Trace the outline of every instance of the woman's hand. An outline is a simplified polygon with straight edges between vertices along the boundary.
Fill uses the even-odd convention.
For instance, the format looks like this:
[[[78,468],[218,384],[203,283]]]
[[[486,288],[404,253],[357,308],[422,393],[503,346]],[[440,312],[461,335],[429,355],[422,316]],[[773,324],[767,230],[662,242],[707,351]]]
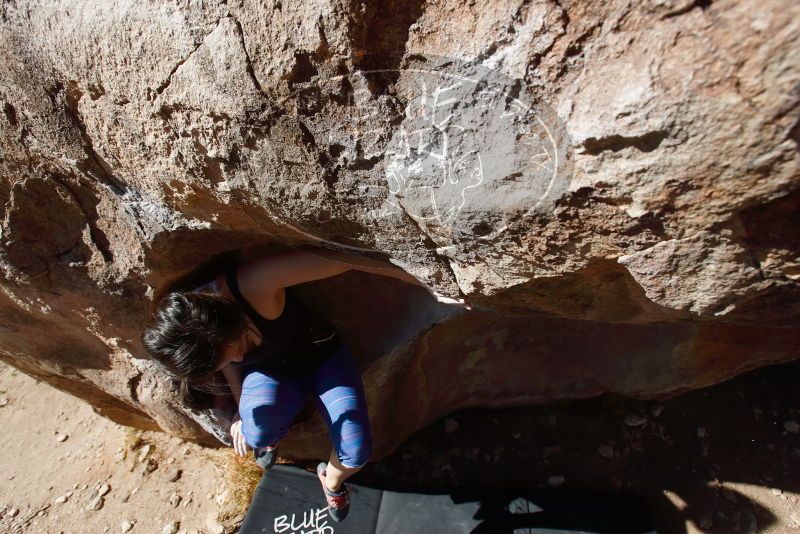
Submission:
[[[406,272],[399,268],[395,268],[391,269],[384,269],[385,273],[377,273],[393,277],[424,288],[439,302],[460,307],[464,309],[471,310],[472,306],[463,299],[455,299],[444,295],[428,287],[411,274]]]
[[[235,453],[240,456],[245,456],[249,448],[241,431],[241,420],[238,411],[230,428],[231,437],[232,435],[233,446]]]
[[[472,310],[472,306],[463,299],[454,299],[441,294],[432,290],[428,290],[436,299],[439,302],[452,305],[455,305],[468,310]]]

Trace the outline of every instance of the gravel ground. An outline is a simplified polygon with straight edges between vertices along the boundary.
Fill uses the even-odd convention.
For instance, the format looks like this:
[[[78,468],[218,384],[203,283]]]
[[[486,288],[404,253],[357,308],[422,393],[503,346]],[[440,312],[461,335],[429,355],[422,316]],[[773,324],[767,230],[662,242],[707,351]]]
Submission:
[[[199,532],[221,534],[227,527],[219,519],[229,511],[227,499],[231,495],[224,474],[220,472],[220,454],[227,452],[210,450],[160,433],[140,432],[118,425],[96,414],[88,404],[0,363],[0,451],[0,533],[62,533],[89,534],[109,532],[162,533],[170,534]]]

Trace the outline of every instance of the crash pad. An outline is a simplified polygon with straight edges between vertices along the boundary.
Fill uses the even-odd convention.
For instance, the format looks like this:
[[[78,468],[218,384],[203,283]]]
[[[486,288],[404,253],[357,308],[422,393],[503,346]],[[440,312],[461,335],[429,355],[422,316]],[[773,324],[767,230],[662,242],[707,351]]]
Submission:
[[[348,482],[351,492],[351,509],[346,519],[338,524],[329,516],[319,480],[315,474],[297,466],[277,465],[265,473],[257,487],[239,534],[472,534],[633,533],[655,533],[644,499],[637,495],[608,492],[559,489],[532,489],[499,491],[495,488],[484,490],[457,490],[447,493],[392,491]]]

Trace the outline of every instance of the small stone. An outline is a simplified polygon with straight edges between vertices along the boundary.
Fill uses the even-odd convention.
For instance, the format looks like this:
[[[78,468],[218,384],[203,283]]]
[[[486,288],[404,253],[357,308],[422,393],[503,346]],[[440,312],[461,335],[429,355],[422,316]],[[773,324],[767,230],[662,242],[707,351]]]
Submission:
[[[176,534],[180,528],[180,524],[178,521],[172,520],[165,525],[162,530],[162,534]]]
[[[614,455],[614,448],[606,444],[601,444],[597,449],[598,454],[604,458],[613,459]]]
[[[57,434],[56,436],[56,440],[59,442],[63,442],[67,440],[68,439],[68,435],[64,434]]]
[[[444,429],[445,433],[451,433],[455,432],[458,428],[459,424],[455,419],[449,418],[445,420],[444,425]]]
[[[66,495],[62,495],[55,499],[55,503],[60,504],[67,502],[68,498]]]
[[[659,404],[660,405],[653,405],[651,409],[651,413],[654,417],[658,417],[663,411],[664,410],[664,406]]]
[[[7,514],[10,517],[16,517],[19,513],[19,509],[15,508],[13,508],[9,510]]]
[[[772,488],[771,491],[773,495],[778,496],[782,494],[782,490],[778,488]]]
[[[522,434],[518,432],[514,432],[513,434],[512,432],[512,438],[515,439],[520,439],[522,436]]]
[[[86,507],[86,511],[96,511],[102,509],[104,505],[104,497],[98,494],[94,494],[89,502]]]
[[[553,475],[549,477],[548,476],[547,483],[552,487],[557,487],[561,485],[565,482],[565,477],[560,475]]]
[[[117,452],[118,454],[123,452],[125,450],[121,447],[119,447],[115,450],[116,454]]]
[[[139,463],[143,463],[146,459],[150,452],[152,448],[150,444],[145,444],[141,449],[138,456]]]
[[[154,471],[158,468],[158,464],[156,460],[152,458],[147,458],[144,471],[146,475],[147,474],[151,473]]]
[[[783,426],[785,430],[791,433],[796,434],[800,433],[800,426],[796,421],[792,420],[783,423]]]
[[[100,496],[104,496],[108,494],[109,493],[111,489],[110,485],[104,483],[99,487],[97,491]]]
[[[648,422],[647,418],[634,414],[627,414],[624,418],[624,423],[628,426],[632,427],[636,427],[644,425]]]
[[[4,407],[4,406],[8,405],[9,401],[8,398],[4,397],[5,396],[0,396],[0,407]]]
[[[174,469],[169,472],[168,480],[171,482],[175,482],[180,479],[180,478],[182,474],[182,470],[178,469]]]
[[[133,529],[134,525],[131,521],[125,520],[120,525],[120,530],[123,532],[128,532],[132,529]]]
[[[216,514],[212,514],[207,517],[206,526],[210,534],[224,534],[226,528],[217,520]]]
[[[800,513],[795,512],[791,514],[790,513],[789,519],[793,522],[798,526],[800,527]]]
[[[707,433],[705,427],[698,427],[697,430],[697,435],[700,439],[701,438],[707,437]]]
[[[178,507],[181,501],[181,497],[178,493],[174,492],[170,495],[170,496],[168,500],[169,504],[174,508]]]

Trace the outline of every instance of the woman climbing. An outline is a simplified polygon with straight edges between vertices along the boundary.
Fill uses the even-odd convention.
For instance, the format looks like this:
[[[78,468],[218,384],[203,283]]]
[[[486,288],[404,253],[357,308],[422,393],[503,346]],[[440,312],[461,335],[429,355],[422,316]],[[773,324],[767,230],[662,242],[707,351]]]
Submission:
[[[287,433],[294,417],[304,405],[309,391],[313,393],[333,445],[328,462],[320,462],[317,471],[331,516],[336,521],[344,520],[349,510],[349,491],[344,481],[365,466],[372,449],[370,423],[361,377],[349,348],[340,337],[337,329],[308,310],[290,286],[337,275],[351,269],[384,275],[422,286],[417,279],[391,264],[337,251],[315,248],[274,253],[244,266],[230,268],[210,282],[189,292],[172,292],[160,301],[152,321],[142,334],[143,345],[168,374],[180,381],[182,391],[214,383],[215,372],[221,371],[237,402],[238,410],[230,430],[235,453],[242,456],[252,447],[257,462],[267,470],[275,462],[277,444]],[[442,302],[463,303],[432,293]]]

